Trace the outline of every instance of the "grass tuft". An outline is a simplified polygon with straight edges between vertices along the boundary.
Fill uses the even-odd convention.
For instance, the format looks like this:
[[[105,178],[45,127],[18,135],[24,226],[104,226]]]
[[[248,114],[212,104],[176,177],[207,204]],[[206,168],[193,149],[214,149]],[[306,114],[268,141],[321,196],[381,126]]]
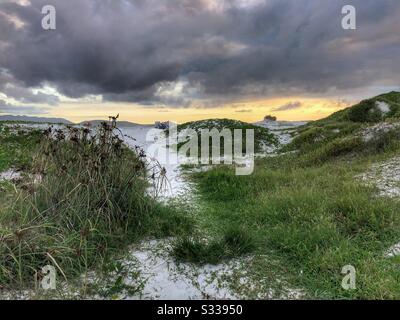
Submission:
[[[70,127],[66,130],[49,128],[42,133],[31,163],[24,188],[18,188],[10,205],[1,208],[0,217],[0,284],[4,287],[32,287],[34,274],[40,278],[40,269],[46,265],[53,265],[68,281],[89,270],[102,268],[105,262],[135,241],[145,236],[171,236],[190,229],[191,225],[186,217],[180,214],[181,209],[160,204],[147,194],[148,184],[144,152],[128,150],[117,133],[115,118],[105,122],[96,130],[92,131],[87,128]]]
[[[209,240],[209,241],[195,237],[182,237],[177,240],[173,248],[173,255],[178,261],[185,262],[203,264],[217,264],[223,261],[239,257],[245,255],[251,254],[255,248],[255,241],[251,234],[237,227],[231,227],[226,230],[221,238]]]

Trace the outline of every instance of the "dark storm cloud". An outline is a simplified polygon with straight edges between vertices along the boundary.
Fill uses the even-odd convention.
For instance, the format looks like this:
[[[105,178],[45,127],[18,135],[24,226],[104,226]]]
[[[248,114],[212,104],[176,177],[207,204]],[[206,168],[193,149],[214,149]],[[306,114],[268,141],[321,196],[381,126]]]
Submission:
[[[0,70],[0,91],[8,97],[15,99],[23,103],[39,103],[51,105],[53,106],[59,104],[59,98],[55,95],[38,92],[34,93],[31,89],[25,88],[22,82],[15,79],[9,74],[5,72]]]
[[[341,28],[341,7],[349,2],[342,0],[323,1],[319,0],[267,0],[255,6],[234,5],[239,1],[195,0],[31,0],[31,5],[23,6],[10,2],[0,3],[0,67],[26,88],[50,84],[67,96],[77,98],[90,94],[101,94],[105,100],[138,102],[144,104],[164,104],[177,107],[190,106],[190,99],[233,99],[239,96],[259,96],[289,94],[322,93],[334,89],[340,90],[378,85],[398,85],[400,78],[400,35],[399,31],[400,5],[399,0],[354,0],[350,2],[357,8],[357,31],[346,31]],[[41,27],[41,7],[50,4],[57,8],[57,31],[44,31]],[[187,83],[179,94],[161,94],[165,84],[178,80]],[[4,15],[17,17],[25,26],[19,29]],[[226,7],[216,9],[213,3],[220,7],[223,2]],[[0,92],[4,92],[0,78]]]

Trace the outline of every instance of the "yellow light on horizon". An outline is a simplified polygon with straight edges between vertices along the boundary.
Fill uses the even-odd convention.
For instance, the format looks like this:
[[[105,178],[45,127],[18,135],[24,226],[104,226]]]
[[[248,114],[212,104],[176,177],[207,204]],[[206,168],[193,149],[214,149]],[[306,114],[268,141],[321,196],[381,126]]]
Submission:
[[[74,122],[79,122],[87,120],[97,120],[108,119],[108,115],[113,115],[120,114],[120,120],[133,122],[143,124],[151,124],[157,121],[175,121],[179,123],[212,118],[228,118],[250,122],[254,122],[262,120],[265,115],[271,114],[275,116],[280,120],[294,121],[311,120],[316,120],[327,116],[346,107],[350,104],[331,99],[304,98],[298,97],[291,97],[289,98],[280,98],[257,100],[233,103],[214,108],[166,108],[146,107],[134,104],[114,103],[98,103],[94,102],[74,103],[64,103],[60,106],[50,110],[49,116],[66,118]],[[301,106],[287,110],[277,111],[277,108],[297,101]]]

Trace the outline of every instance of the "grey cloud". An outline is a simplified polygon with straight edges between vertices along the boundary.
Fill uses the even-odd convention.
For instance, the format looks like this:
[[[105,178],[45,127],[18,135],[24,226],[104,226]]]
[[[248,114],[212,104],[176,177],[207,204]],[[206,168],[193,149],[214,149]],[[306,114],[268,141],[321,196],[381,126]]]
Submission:
[[[0,16],[0,67],[6,70],[26,88],[51,84],[67,96],[77,98],[90,94],[101,94],[105,100],[137,102],[146,105],[167,105],[173,107],[188,107],[198,100],[210,105],[219,100],[234,101],[236,97],[324,93],[331,89],[340,91],[377,85],[398,85],[400,78],[400,35],[398,31],[400,4],[399,0],[352,0],[358,12],[358,30],[346,31],[341,28],[341,7],[349,2],[344,0],[323,1],[317,0],[269,0],[255,7],[236,6],[234,1],[225,1],[225,11],[210,10],[211,0],[31,0],[31,6],[22,6],[8,2],[0,3],[0,11],[17,16],[26,26],[18,31],[14,24]],[[57,31],[45,31],[41,29],[41,6],[53,4],[57,10]],[[178,96],[157,95],[159,88],[182,79],[188,83],[187,88]],[[32,97],[19,99],[26,102],[47,97]],[[192,86],[199,90],[189,90]]]
[[[12,98],[22,103],[37,103],[46,104],[54,106],[59,103],[59,98],[56,96],[51,94],[47,94],[40,92],[34,93],[30,88],[25,88],[21,82],[16,80],[9,74],[5,72],[0,70],[0,92],[6,95],[7,97]]]
[[[302,107],[302,103],[297,101],[295,102],[290,102],[281,106],[277,107],[272,109],[272,111],[285,111],[297,109],[301,107]]]
[[[23,115],[33,115],[46,114],[47,110],[46,109],[33,106],[18,106],[12,105],[4,101],[5,100],[0,100],[0,114],[4,114]]]
[[[31,92],[30,90],[22,87],[8,87],[1,91],[5,94],[9,97],[10,97],[14,98],[20,102],[25,103],[41,103],[50,105],[54,106],[58,104],[59,103],[59,99],[57,96],[40,93],[41,92],[35,93]]]
[[[130,102],[134,102],[149,106],[158,108],[163,105],[179,108],[187,108],[192,105],[192,101],[180,95],[174,96],[160,96],[157,92],[166,86],[163,85],[153,85],[153,86],[140,90],[132,91],[124,93],[109,93],[103,94],[103,101]]]

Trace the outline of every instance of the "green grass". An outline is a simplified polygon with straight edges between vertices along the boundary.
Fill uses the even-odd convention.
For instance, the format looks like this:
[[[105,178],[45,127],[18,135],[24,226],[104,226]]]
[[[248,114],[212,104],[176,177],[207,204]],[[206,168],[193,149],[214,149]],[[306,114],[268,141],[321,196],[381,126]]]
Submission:
[[[218,168],[206,173],[200,173],[195,176],[205,207],[201,223],[204,234],[205,230],[216,239],[221,238],[231,228],[240,226],[244,234],[252,236],[253,250],[233,251],[236,257],[253,252],[258,257],[267,255],[266,259],[277,259],[287,268],[288,272],[285,276],[291,277],[291,286],[305,289],[310,298],[400,298],[400,277],[397,264],[390,260],[383,258],[383,252],[400,239],[400,218],[398,214],[400,207],[398,202],[374,197],[374,190],[361,186],[354,180],[354,176],[361,171],[363,165],[348,167],[332,163],[317,167],[298,167],[290,162],[271,163],[267,162],[258,163],[255,175],[247,177],[237,177],[230,168]],[[185,261],[189,255],[191,260],[203,263],[216,261],[216,257],[226,258],[223,247],[215,247],[212,243],[203,247],[197,243],[180,243],[176,249],[181,254],[177,257]],[[354,265],[358,272],[357,291],[346,291],[341,288],[341,268],[348,264]],[[182,247],[193,248],[182,255]],[[258,278],[262,279],[263,273],[258,270]],[[226,183],[227,176],[232,183]],[[302,271],[302,277],[296,276]],[[271,270],[265,270],[266,275]]]
[[[22,170],[29,167],[31,163],[31,155],[34,149],[36,148],[39,141],[39,131],[28,132],[20,128],[16,134],[13,133],[10,128],[4,125],[0,124],[0,172],[10,168],[12,166],[16,168]]]
[[[365,139],[363,132],[369,127],[375,125],[370,123],[355,122],[347,120],[340,121],[329,116],[328,118],[310,123],[299,128],[292,142],[282,148],[280,152],[296,152],[295,158],[297,163],[302,163],[306,165],[320,165],[328,161],[337,159],[342,160],[345,158],[350,161],[353,158],[366,157],[376,154],[387,153],[400,148],[400,128],[393,128],[389,130],[382,130],[378,132],[370,139]],[[396,122],[396,118],[388,118],[380,123],[389,125]],[[350,112],[357,109],[359,105],[339,112]],[[382,100],[375,98],[370,101]]]
[[[88,271],[104,269],[132,243],[146,237],[168,237],[190,232],[192,225],[188,216],[182,214],[182,208],[176,206],[160,204],[147,195],[146,167],[142,156],[126,148],[112,130],[114,124],[105,123],[102,128],[96,135],[92,135],[85,129],[71,128],[67,135],[60,131],[47,131],[39,136],[37,132],[24,134],[11,134],[3,135],[4,141],[12,141],[16,151],[17,162],[25,163],[24,157],[30,160],[31,165],[25,168],[25,182],[9,195],[10,201],[0,207],[0,284],[4,289],[29,288],[33,286],[33,275],[46,265],[53,265],[58,271],[59,279],[73,281]],[[39,140],[33,151],[18,159],[18,156],[31,139]],[[33,175],[40,175],[43,180],[39,183],[33,183]],[[7,157],[6,165],[15,164],[14,157]]]
[[[372,98],[364,100],[357,104],[349,108],[339,111],[324,119],[316,121],[316,123],[326,123],[334,121],[342,122],[346,121],[350,121],[356,123],[373,123],[392,118],[399,119],[400,115],[400,92],[393,91]],[[376,107],[376,102],[383,102],[387,103],[390,109],[387,114],[382,114]]]
[[[191,175],[200,196],[202,208],[197,218],[198,232],[202,238],[182,238],[175,246],[176,258],[181,261],[189,261],[202,264],[213,263],[248,255],[253,256],[252,263],[245,263],[246,274],[257,284],[263,283],[260,292],[276,287],[277,283],[285,283],[286,288],[302,288],[306,298],[329,299],[400,299],[400,283],[399,260],[385,258],[383,253],[400,239],[400,202],[394,199],[378,197],[375,189],[361,184],[355,177],[369,169],[369,164],[396,156],[400,151],[400,131],[396,130],[381,133],[367,142],[358,133],[369,124],[332,118],[307,124],[299,129],[299,135],[281,151],[296,151],[292,153],[284,153],[278,156],[257,161],[254,174],[250,176],[236,176],[233,167],[219,166],[207,172],[196,173]],[[251,246],[245,250],[227,250],[225,235],[235,228],[240,228],[242,234],[251,238]],[[344,276],[341,271],[345,265],[353,265],[357,272],[356,290],[345,291],[340,285]],[[242,288],[242,293],[254,298],[254,292]]]
[[[201,239],[198,237],[183,237],[178,239],[173,248],[173,255],[177,260],[185,262],[203,264],[209,263],[214,264],[236,257],[238,255],[249,255],[255,248],[255,244],[252,235],[237,227],[237,226],[233,226],[225,230],[223,236],[219,239],[212,239],[211,241],[207,241],[207,239]]]
[[[349,108],[337,112],[326,118],[311,122],[297,129],[297,134],[291,143],[282,149],[283,152],[297,150],[303,153],[308,153],[332,142],[336,144],[345,144],[350,142],[345,140],[354,140],[357,132],[360,132],[362,129],[372,125],[377,122],[385,121],[386,122],[395,122],[399,120],[400,114],[400,92],[390,92],[370,99],[364,100],[357,104]],[[376,102],[386,102],[391,110],[386,114],[382,114],[376,107]],[[394,139],[385,139],[390,142]]]
[[[321,123],[313,122],[298,129],[298,133],[290,144],[284,147],[283,151],[290,151],[294,150],[307,151],[311,149],[314,149],[320,145],[322,145],[339,138],[343,138],[353,134],[362,127],[360,124],[349,122],[337,122]]]

